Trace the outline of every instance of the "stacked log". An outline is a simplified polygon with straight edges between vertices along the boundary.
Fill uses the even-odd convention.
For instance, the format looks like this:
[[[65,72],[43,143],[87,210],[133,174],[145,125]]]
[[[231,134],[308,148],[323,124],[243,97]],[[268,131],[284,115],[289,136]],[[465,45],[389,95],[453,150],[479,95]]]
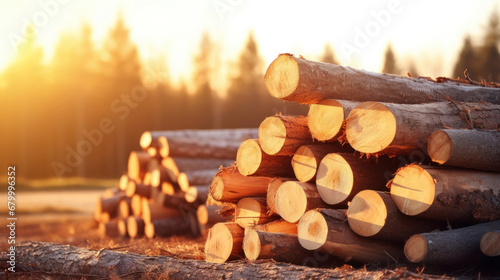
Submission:
[[[281,99],[312,105],[307,116],[277,115],[264,119],[259,128],[258,139],[247,140],[238,147],[236,164],[224,167],[215,175],[209,189],[209,195],[214,205],[230,205],[236,209],[235,223],[216,223],[209,232],[205,250],[207,262],[221,262],[246,257],[250,260],[270,258],[280,261],[304,264],[318,255],[311,252],[322,252],[343,260],[364,263],[395,263],[405,257],[412,262],[457,264],[476,255],[495,256],[499,254],[500,222],[500,141],[500,89],[466,81],[445,79],[409,78],[371,73],[337,65],[310,61],[283,53],[269,66],[265,75],[265,84],[271,95]],[[446,166],[438,167],[433,161]],[[455,257],[445,259],[451,253]],[[466,242],[462,251],[461,242]]]

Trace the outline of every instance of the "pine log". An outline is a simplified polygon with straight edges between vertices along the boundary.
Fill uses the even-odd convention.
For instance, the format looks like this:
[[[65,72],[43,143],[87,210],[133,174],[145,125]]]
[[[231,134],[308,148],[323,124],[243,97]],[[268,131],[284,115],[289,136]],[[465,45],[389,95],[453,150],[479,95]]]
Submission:
[[[105,212],[109,213],[111,218],[116,217],[117,213],[118,205],[121,200],[125,198],[125,194],[123,192],[119,192],[114,195],[115,196],[109,197],[99,197],[97,200],[95,208],[95,213],[100,216],[100,213]]]
[[[392,198],[399,209],[404,214],[423,218],[446,221],[469,222],[480,222],[500,219],[500,174],[497,173],[463,169],[452,169],[412,164],[399,169],[394,179],[389,184]]]
[[[482,223],[467,227],[452,230],[424,233],[411,236],[406,243],[404,247],[404,252],[407,259],[412,262],[417,263],[421,262],[426,263],[440,265],[470,264],[473,259],[477,261],[481,259],[480,241],[484,234],[490,231],[500,230],[500,221],[492,221],[494,222]]]
[[[262,150],[258,140],[254,139],[248,139],[243,142],[239,148],[236,157],[238,169],[242,175],[249,176],[249,175],[260,176],[277,176],[288,177],[293,176],[293,171],[291,163],[292,158],[291,156],[269,155]]]
[[[175,193],[172,195],[168,195],[163,193],[159,196],[157,201],[162,205],[165,207],[170,208],[176,209],[187,208],[195,208],[198,206],[188,202],[185,199],[184,193],[180,192],[182,193]]]
[[[225,139],[233,141],[237,141],[241,142],[247,139],[256,138],[258,134],[258,130],[254,128],[243,128],[239,129],[217,129],[195,130],[178,130],[156,131],[148,131],[144,132],[141,136],[140,142],[142,148],[152,146],[157,147],[158,143],[157,142],[160,137],[170,138],[175,139],[205,139],[216,140]]]
[[[445,128],[470,128],[472,124],[474,128],[483,129],[495,129],[500,123],[500,106],[486,103],[464,103],[442,102],[426,104],[398,104],[375,102],[364,102],[352,110],[346,121],[346,139],[354,149],[363,153],[374,154],[387,154],[391,155],[408,154],[415,150],[427,151],[426,147],[427,139],[435,130]]]
[[[127,229],[129,237],[132,238],[140,237],[144,235],[145,223],[145,222],[142,218],[138,217],[130,216],[127,220]]]
[[[495,230],[497,231],[489,231],[484,234],[483,235],[480,242],[480,248],[482,253],[490,257],[493,257],[500,256],[500,230]]]
[[[214,169],[207,169],[188,171],[183,171],[186,175],[188,179],[191,186],[201,186],[210,185],[211,182],[214,176],[219,170],[218,168]]]
[[[207,200],[209,191],[209,186],[191,186],[187,191],[184,196],[185,200],[189,203],[193,203],[198,205],[205,204]]]
[[[120,237],[124,238],[129,237],[127,227],[127,221],[128,217],[126,218],[120,218],[117,220],[118,234]]]
[[[176,157],[171,158],[176,164],[179,170],[182,170],[183,172],[190,173],[191,171],[206,170],[218,170],[222,166],[229,166],[234,162],[235,158],[229,159],[207,158],[196,158]]]
[[[147,199],[143,198],[141,202],[142,206],[142,217],[146,223],[150,223],[155,220],[166,219],[166,218],[177,217],[181,216],[182,214],[180,210],[176,208],[172,208],[164,207],[162,203],[156,202],[151,202]]]
[[[188,233],[191,231],[191,227],[189,223],[186,223],[185,217],[174,217],[165,219],[155,220],[150,223],[145,223],[145,236],[150,239],[156,237],[166,237],[174,235],[179,235]]]
[[[200,224],[209,226],[210,227],[215,224],[218,223],[222,223],[230,221],[232,219],[231,215],[226,217],[219,214],[219,212],[222,208],[221,206],[213,205],[200,205],[197,209],[197,218]]]
[[[347,222],[347,218],[345,214],[345,210],[331,209],[319,209],[306,212],[301,218],[298,224],[298,238],[301,245],[308,250],[318,250],[335,256],[347,261],[351,260],[363,263],[378,264],[396,263],[403,254],[402,245],[396,243],[370,238],[360,236],[352,231]]]
[[[205,258],[207,262],[216,263],[223,263],[230,260],[243,258],[243,251],[242,246],[244,235],[244,230],[236,223],[217,223],[209,231],[207,240],[205,246]]]
[[[351,110],[359,104],[358,102],[343,100],[326,99],[316,104],[311,104],[308,114],[308,126],[314,139],[321,141],[330,141],[338,139],[345,131],[345,122]]]
[[[151,187],[150,185],[146,185],[133,180],[130,180],[127,187],[126,194],[127,197],[131,197],[135,194],[137,194],[143,197],[151,198]]]
[[[364,190],[355,195],[349,205],[347,213],[348,221],[349,225],[353,231],[362,236],[367,237],[373,237],[393,241],[405,242],[411,235],[424,232],[428,232],[445,227],[445,223],[437,222],[404,215],[398,209],[394,202],[393,202],[389,193],[371,190]]]
[[[316,180],[316,175],[318,167],[321,161],[327,154],[335,152],[355,152],[349,145],[343,146],[338,142],[328,144],[303,145],[296,151],[292,159],[292,165],[295,176],[299,181],[304,182],[312,181]]]
[[[249,226],[245,228],[245,233],[249,230],[253,230],[260,231],[275,233],[284,233],[297,235],[298,231],[297,230],[297,224],[288,222],[282,219],[279,220],[273,221],[272,221],[268,223]]]
[[[121,199],[119,202],[117,212],[118,212],[117,215],[119,218],[127,218],[131,213],[131,198],[127,197],[128,198]]]
[[[169,138],[161,137],[159,140],[160,145],[159,152],[162,157],[181,157],[204,158],[234,159],[238,148],[242,141],[234,141],[222,138],[218,139],[182,138]]]
[[[171,181],[175,182],[177,177],[178,176],[180,172],[175,160],[171,157],[164,157],[161,161],[161,165],[169,170],[168,175],[169,173],[170,179]]]
[[[399,160],[395,158],[390,158],[382,157],[367,159],[361,159],[353,154],[339,153],[331,153],[324,157],[319,165],[317,173],[316,184],[318,192],[323,200],[330,205],[343,206],[347,206],[347,202],[351,200],[356,194],[365,189],[386,190],[387,174],[394,174],[399,165]]]
[[[163,166],[157,166],[151,173],[151,186],[156,187],[161,187],[163,182],[167,182],[174,185],[174,187],[177,180],[177,175],[172,170],[167,168]]]
[[[269,183],[267,189],[266,197],[266,201],[269,212],[269,214],[278,213],[276,206],[276,194],[279,188],[284,182],[289,181],[294,181],[297,179],[295,178],[273,178]]]
[[[249,226],[261,224],[264,224],[276,219],[276,217],[273,217],[267,214],[267,209],[266,198],[260,197],[253,198],[251,197],[247,197],[238,201],[236,205],[235,212],[235,222],[243,228]]]
[[[226,167],[220,170],[214,177],[210,187],[210,194],[216,201],[225,202],[236,202],[245,197],[262,197],[266,196],[268,184],[274,178],[259,176],[243,176],[234,165],[230,167]]]
[[[179,188],[178,184],[173,184],[169,182],[162,182],[161,187],[161,192],[169,195],[173,195],[175,193],[176,189],[179,190],[180,190],[180,186]]]
[[[116,218],[115,220],[111,220],[107,222],[105,222],[99,223],[98,231],[101,238],[110,237],[112,238],[117,237],[119,236],[118,225]]]
[[[177,184],[182,192],[184,192],[188,191],[188,190],[191,185],[188,177],[186,173],[182,172],[180,172],[177,178]]]
[[[285,220],[291,223],[295,223],[299,221],[300,218],[306,211],[317,208],[324,208],[329,206],[321,198],[314,184],[295,181],[287,181],[280,186],[276,194],[276,208],[280,216]]]
[[[446,165],[468,168],[490,171],[500,172],[500,131],[496,130],[445,129],[434,131],[430,136],[427,143],[427,148],[430,158],[435,162]]]
[[[140,195],[136,194],[135,194],[131,197],[131,201],[130,208],[132,216],[139,217],[141,216],[142,212],[142,198]]]
[[[293,155],[300,146],[313,143],[313,139],[307,125],[307,117],[303,116],[273,116],[265,119],[259,127],[259,140],[262,150],[269,155]]]
[[[127,187],[128,183],[128,182],[130,179],[127,174],[123,174],[120,178],[119,180],[118,189],[122,191],[125,191]]]
[[[132,151],[129,156],[128,163],[128,173],[127,173],[130,178],[134,180],[142,180],[147,170],[148,165],[152,158],[147,152],[143,151]]]
[[[282,262],[298,264],[302,264],[309,258],[314,258],[314,252],[304,249],[299,243],[297,235],[285,233],[275,233],[252,230],[248,230],[245,234],[243,241],[243,248],[246,258],[250,260],[265,259],[271,259]]]
[[[361,101],[375,101],[418,104],[439,101],[446,101],[448,97],[455,101],[476,102],[482,101],[500,104],[500,89],[453,82],[439,83],[422,78],[414,78],[369,72],[328,63],[322,63],[294,57],[288,54],[280,54],[269,66],[265,75],[265,82],[268,92],[273,96],[285,100],[311,104],[318,103],[325,99],[337,99]]]

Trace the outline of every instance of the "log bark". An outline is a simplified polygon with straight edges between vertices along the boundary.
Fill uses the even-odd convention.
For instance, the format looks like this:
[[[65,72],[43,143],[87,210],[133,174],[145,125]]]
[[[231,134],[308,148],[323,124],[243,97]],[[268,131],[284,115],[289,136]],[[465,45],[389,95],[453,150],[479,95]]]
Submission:
[[[445,165],[476,169],[489,171],[500,172],[500,137],[500,131],[496,130],[476,130],[454,129],[446,129],[433,132],[430,136],[427,143],[427,150],[432,161]]]
[[[191,187],[192,186],[199,186],[210,185],[211,182],[214,176],[218,171],[218,169],[209,169],[205,170],[183,171],[186,175],[189,181]]]
[[[304,182],[312,181],[316,180],[316,174],[321,161],[327,154],[337,152],[355,152],[349,145],[342,146],[339,142],[335,142],[330,144],[304,145],[299,148],[295,153],[292,159],[292,165],[295,176],[299,181]]]
[[[205,170],[214,170],[218,169],[222,166],[229,166],[234,162],[235,158],[229,159],[205,158],[195,158],[177,157],[172,158],[175,162],[179,170],[189,173],[190,171]]]
[[[107,222],[105,222],[99,223],[98,229],[99,235],[102,238],[108,237],[113,238],[118,237],[119,235],[118,223],[116,219],[115,220],[111,220]]]
[[[243,258],[243,251],[242,247],[244,235],[244,230],[236,223],[218,223],[209,230],[208,237],[205,246],[205,258],[207,262],[216,263],[223,263],[230,260],[239,259]]]
[[[446,221],[469,222],[480,222],[500,219],[500,174],[497,173],[463,169],[452,169],[413,164],[405,166],[398,171],[394,179],[389,183],[391,195],[393,200],[402,213],[423,218]]]
[[[359,104],[358,102],[343,100],[326,99],[316,104],[311,104],[308,114],[308,126],[314,139],[321,141],[330,141],[338,139],[345,131],[345,122],[351,110]]]
[[[252,230],[245,233],[243,241],[243,247],[246,258],[250,260],[265,259],[271,259],[282,262],[297,264],[305,264],[309,258],[314,258],[314,252],[304,249],[299,243],[297,235],[285,233],[275,233]]]
[[[347,213],[348,221],[349,225],[353,231],[362,236],[378,238],[386,240],[403,242],[407,240],[411,235],[424,232],[429,232],[436,229],[445,228],[446,223],[442,223],[404,215],[398,209],[395,203],[393,202],[389,193],[371,190],[364,190],[355,195],[349,205]]]
[[[281,185],[282,184],[287,181],[294,181],[297,179],[295,178],[273,178],[269,183],[267,189],[266,197],[266,201],[269,212],[269,214],[278,213],[276,206],[276,194],[278,190]]]
[[[250,230],[262,231],[266,232],[275,233],[284,233],[297,235],[297,224],[293,223],[290,223],[282,219],[274,221],[268,223],[257,225],[253,225],[246,228],[245,227],[245,231]]]
[[[235,166],[232,166],[221,169],[214,177],[210,187],[210,194],[216,201],[225,202],[236,202],[245,197],[262,197],[266,196],[268,184],[274,178],[259,176],[245,176],[241,174]]]
[[[175,217],[171,218],[156,220],[145,224],[145,236],[150,239],[156,237],[165,237],[175,235],[185,234],[189,233],[194,234],[191,225],[187,223],[184,217]]]
[[[262,197],[255,198],[247,197],[238,201],[236,205],[235,212],[235,220],[237,224],[243,228],[254,225],[263,224],[267,223],[273,220],[277,219],[277,217],[273,217],[267,214],[267,208],[266,199]]]
[[[161,137],[183,139],[209,139],[214,140],[225,139],[233,141],[237,141],[241,142],[247,139],[257,138],[258,134],[258,130],[254,128],[242,128],[240,129],[223,129],[191,130],[177,130],[155,131],[148,131],[144,132],[141,136],[141,147],[146,146],[146,147],[158,145],[157,141]]]
[[[356,194],[365,189],[386,190],[387,174],[392,175],[398,169],[400,162],[398,158],[392,158],[382,157],[367,159],[361,159],[353,154],[339,153],[332,153],[327,155],[322,159],[317,171],[316,186],[321,197],[327,204],[346,207],[349,200],[350,202]]]
[[[266,88],[272,96],[285,100],[311,104],[318,103],[325,99],[337,99],[361,101],[375,101],[418,104],[439,101],[446,101],[448,97],[455,101],[476,102],[482,101],[500,104],[500,89],[455,83],[455,82],[438,83],[422,78],[413,78],[374,73],[347,67],[326,63],[311,61],[286,54],[281,54],[271,63],[266,72],[265,77]]]
[[[93,250],[71,246],[51,243],[27,241],[16,246],[16,251],[18,264],[17,268],[26,267],[36,267],[38,274],[46,274],[65,278],[109,278],[114,277],[130,279],[142,279],[146,278],[159,279],[195,279],[199,280],[212,279],[252,279],[258,277],[268,279],[313,279],[317,278],[332,279],[345,278],[360,279],[368,275],[365,270],[329,269],[313,268],[295,265],[284,265],[280,263],[268,262],[248,262],[244,261],[236,263],[214,264],[196,260],[182,259],[166,256],[151,256],[105,249]],[[390,272],[386,270],[368,272],[370,276],[374,278],[391,277]],[[397,276],[396,271],[392,275]]]
[[[148,168],[148,165],[152,158],[147,152],[143,151],[132,151],[129,156],[128,163],[128,173],[127,173],[130,178],[134,180],[142,180]]]
[[[155,220],[165,219],[172,217],[178,217],[182,215],[181,211],[177,208],[169,208],[162,205],[164,204],[157,202],[151,202],[147,199],[143,198],[141,202],[142,206],[142,217],[146,223],[150,223]]]
[[[444,128],[469,128],[473,127],[479,129],[496,129],[500,121],[500,106],[486,103],[464,103],[442,102],[426,104],[398,104],[375,102],[365,102],[353,109],[346,121],[346,139],[354,149],[363,153],[374,154],[387,154],[391,155],[408,154],[415,150],[421,150],[426,153],[427,138],[436,130]]]
[[[110,217],[112,218],[117,216],[117,212],[118,206],[121,200],[125,199],[125,193],[121,192],[119,192],[110,197],[104,197],[102,196],[98,198],[96,202],[95,211],[96,217],[99,217],[101,213],[105,212],[109,213]]]
[[[422,262],[432,264],[445,265],[469,264],[474,260],[479,261],[481,258],[480,242],[483,235],[490,231],[500,230],[500,221],[492,221],[494,222],[482,223],[467,227],[452,230],[424,233],[411,236],[406,243],[404,247],[405,255],[409,261],[416,263]]]
[[[490,231],[485,233],[482,237],[480,242],[480,246],[481,252],[487,256],[492,257],[500,256],[500,230],[495,230],[497,231]]]
[[[197,218],[200,224],[205,225],[207,225],[207,227],[210,227],[217,223],[223,223],[232,220],[232,215],[228,216],[222,216],[219,212],[222,208],[221,206],[213,205],[200,205],[197,209]]]
[[[169,138],[161,137],[159,140],[160,145],[159,152],[162,157],[181,157],[204,158],[234,159],[238,148],[242,141],[236,140],[236,141],[224,138],[214,139],[192,138]]]
[[[145,222],[142,218],[132,216],[127,219],[127,231],[130,238],[134,238],[144,236]]]
[[[307,125],[307,117],[303,116],[273,116],[265,119],[259,127],[259,140],[262,150],[269,155],[293,155],[300,146],[313,143],[313,139]]]
[[[331,209],[319,209],[308,211],[303,215],[298,224],[298,238],[301,245],[308,250],[318,250],[335,256],[347,261],[351,260],[363,263],[378,264],[397,263],[399,259],[403,256],[402,244],[364,237],[360,236],[352,231],[347,222],[347,218],[345,214],[345,210]]]
[[[300,218],[306,211],[317,208],[324,208],[329,206],[321,198],[314,184],[295,181],[289,181],[282,184],[279,188],[276,194],[276,207],[279,215],[285,220],[291,223],[295,223],[299,221]]]
[[[143,197],[151,198],[151,186],[136,182],[136,181],[131,180],[128,184],[127,189],[125,193],[127,197],[131,197],[136,194],[137,194]]]
[[[238,150],[236,159],[238,168],[241,174],[247,176],[251,175],[256,176],[275,176],[288,177],[293,176],[293,171],[291,163],[292,158],[291,156],[269,155],[262,150],[258,140],[254,139],[244,140]]]

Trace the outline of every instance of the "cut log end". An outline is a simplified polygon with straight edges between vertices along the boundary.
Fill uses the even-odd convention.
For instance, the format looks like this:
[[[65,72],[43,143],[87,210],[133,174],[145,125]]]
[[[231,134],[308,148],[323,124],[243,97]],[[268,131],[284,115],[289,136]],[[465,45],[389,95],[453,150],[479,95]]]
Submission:
[[[266,201],[264,198],[248,198],[250,197],[242,199],[237,203],[235,213],[235,220],[243,229],[249,226],[266,223],[269,219],[266,213],[267,212]]]
[[[332,153],[325,156],[319,165],[317,172],[317,176],[316,183],[318,192],[323,200],[328,204],[332,205],[344,202],[351,193],[352,191],[354,180],[354,176],[350,164],[339,154]]]
[[[281,148],[284,146],[286,139],[286,127],[280,118],[276,117],[268,117],[263,121],[259,127],[259,140],[262,150],[266,153],[270,155],[274,155],[280,152]]]
[[[232,257],[236,257],[235,254],[242,253],[242,241],[244,232],[242,228],[235,223],[217,223],[210,229],[205,246],[205,258],[207,262],[216,263],[224,263]]]
[[[299,67],[297,63],[293,57],[289,55],[279,55],[269,66],[265,74],[265,84],[268,91],[272,96],[278,98],[285,99],[294,92],[299,85]]]
[[[222,200],[224,192],[224,183],[223,179],[219,176],[216,175],[213,179],[213,180],[210,186],[210,193],[214,199],[218,201]]]
[[[140,141],[139,141],[141,148],[145,149],[149,148],[153,140],[153,138],[151,132],[147,131],[143,132],[140,138]]]
[[[133,238],[142,236],[144,233],[145,225],[144,220],[138,217],[129,217],[127,220],[127,230],[130,237]]]
[[[311,250],[315,250],[321,247],[326,242],[328,234],[328,227],[325,218],[317,211],[312,210],[305,213],[301,218],[298,224],[298,231],[299,241],[302,246],[306,249]]]
[[[427,241],[425,237],[417,234],[410,237],[405,244],[404,249],[404,253],[407,259],[412,262],[415,263],[421,262],[423,260],[427,253]]]
[[[390,110],[384,105],[378,102],[363,102],[352,110],[349,115],[346,122],[346,134],[347,140],[355,150],[369,154],[377,153],[389,146],[395,137],[396,133],[396,119]]]
[[[185,192],[189,190],[190,185],[188,177],[184,172],[180,172],[177,179],[177,182],[180,188],[183,192]]]
[[[246,258],[250,260],[257,260],[259,257],[261,250],[261,244],[260,239],[258,234],[255,230],[251,230],[246,233],[245,234],[243,241],[243,248]]]
[[[292,159],[292,165],[295,175],[298,180],[302,182],[306,182],[312,180],[316,175],[317,168],[318,168],[316,159],[314,154],[310,147],[306,145],[299,147]]]
[[[306,183],[297,182],[289,181],[282,184],[279,188],[276,194],[276,208],[280,216],[287,221],[291,223],[296,223],[305,212],[307,207],[307,198],[301,184],[308,184]]]
[[[166,158],[169,156],[170,152],[170,147],[168,143],[168,139],[166,137],[162,136],[161,135],[158,139],[159,149],[159,153],[161,157]]]
[[[362,236],[368,237],[376,235],[384,226],[387,218],[387,210],[384,201],[376,191],[368,190],[364,190],[357,194],[350,203],[347,214],[349,225],[353,231]]]
[[[391,183],[390,192],[393,200],[401,212],[407,215],[413,216],[421,213],[427,210],[433,203],[435,196],[435,183],[433,177],[424,169],[418,165],[409,165],[402,168],[396,173],[395,177]]]
[[[500,256],[500,231],[492,231],[484,234],[481,240],[480,245],[481,251],[486,255],[491,257]]]
[[[262,160],[262,151],[258,142],[252,139],[248,139],[241,144],[236,157],[238,169],[240,173],[246,176],[254,174],[258,169]]]
[[[326,99],[319,103],[311,105],[308,114],[308,125],[312,135],[314,138],[320,141],[328,141],[334,139],[339,133],[341,129],[343,121],[348,116],[344,116],[344,110],[342,105],[336,100],[330,99]]]
[[[442,130],[437,130],[431,134],[428,140],[427,147],[428,153],[431,159],[436,163],[443,164],[449,160],[451,156],[453,148],[453,143],[450,137],[446,131]]]

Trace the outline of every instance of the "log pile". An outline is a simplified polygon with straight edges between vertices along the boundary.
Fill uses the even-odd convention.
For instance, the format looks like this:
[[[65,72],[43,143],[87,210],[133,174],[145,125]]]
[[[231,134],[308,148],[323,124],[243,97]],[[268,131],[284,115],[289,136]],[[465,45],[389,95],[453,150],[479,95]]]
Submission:
[[[500,254],[500,130],[500,88],[446,79],[410,78],[371,73],[337,65],[310,61],[283,53],[268,67],[265,77],[266,87],[272,96],[289,101],[310,104],[309,114],[305,116],[271,116],[262,121],[256,137],[242,143],[238,149],[235,163],[221,168],[214,177],[209,189],[210,203],[214,205],[233,205],[235,210],[234,220],[216,223],[209,231],[205,247],[206,262],[220,263],[245,257],[250,260],[269,259],[299,264],[320,262],[318,252],[331,255],[341,260],[369,264],[384,264],[402,261],[447,265],[473,261]]]
[[[219,167],[232,163],[236,157],[238,147],[244,140],[257,137],[257,129],[226,129],[220,130],[147,131],[142,134],[139,143],[143,150],[133,151],[129,155],[127,172],[121,177],[117,188],[107,191],[98,199],[94,217],[98,224],[100,236],[115,237],[127,237],[134,238],[144,236],[148,238],[185,234],[196,235],[215,223],[228,220],[235,208],[213,205],[207,207],[208,192],[210,184]],[[218,214],[222,209],[223,215]]]

